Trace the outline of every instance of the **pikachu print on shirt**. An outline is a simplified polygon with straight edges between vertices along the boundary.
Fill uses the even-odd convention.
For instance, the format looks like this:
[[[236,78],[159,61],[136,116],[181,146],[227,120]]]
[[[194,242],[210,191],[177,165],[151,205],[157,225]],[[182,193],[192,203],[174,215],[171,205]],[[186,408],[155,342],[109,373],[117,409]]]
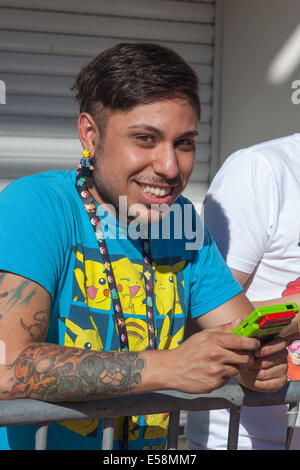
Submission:
[[[68,318],[60,318],[65,326],[65,345],[84,348],[97,351],[102,350],[119,350],[119,344],[118,332],[113,317],[111,307],[112,297],[118,295],[122,306],[130,351],[144,351],[148,346],[148,328],[146,318],[147,295],[145,288],[142,259],[136,260],[130,260],[123,255],[111,262],[116,282],[117,292],[110,290],[107,272],[107,266],[99,261],[99,254],[87,257],[83,250],[77,249],[75,253],[75,260],[73,284],[73,300]],[[172,264],[153,264],[155,315],[155,332],[157,349],[172,349],[176,347],[182,342],[184,334],[184,293],[183,270],[185,266],[185,260]],[[131,439],[146,439],[154,436],[161,437],[166,435],[168,422],[165,415],[147,416],[143,421],[143,425],[138,424],[141,418],[134,416],[130,429],[134,426],[135,430],[140,432],[129,433]],[[73,431],[86,436],[94,436],[97,431],[99,420],[85,420],[83,421],[60,423]],[[116,439],[121,435],[121,430],[115,429]],[[149,429],[153,423],[153,431]]]

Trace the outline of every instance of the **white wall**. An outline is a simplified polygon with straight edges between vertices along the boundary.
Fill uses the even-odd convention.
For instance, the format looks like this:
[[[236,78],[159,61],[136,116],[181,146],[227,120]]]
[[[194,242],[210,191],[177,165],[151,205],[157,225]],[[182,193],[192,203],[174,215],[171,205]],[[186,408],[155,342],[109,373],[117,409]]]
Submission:
[[[0,190],[15,178],[51,169],[75,169],[81,155],[81,147],[77,135],[77,122],[78,110],[70,92],[74,77],[81,67],[99,52],[119,42],[150,41],[158,42],[175,50],[189,62],[198,74],[201,83],[200,94],[202,110],[195,166],[185,193],[191,199],[201,202],[208,185],[212,156],[212,99],[214,43],[215,0],[168,0],[114,0],[110,3],[105,0],[68,0],[0,0],[0,85],[5,84],[7,96],[4,105],[0,86]]]
[[[300,79],[300,0],[220,0],[222,10],[221,19],[221,102],[220,117],[220,163],[236,149],[277,137],[294,133],[300,131],[300,104],[296,105],[291,102],[292,94],[296,91],[291,88],[292,82]],[[287,51],[291,54],[293,67],[289,70],[288,63],[279,67],[279,72],[270,74],[270,67],[287,42],[297,30],[298,25],[298,41]],[[284,60],[289,57],[285,53]],[[280,79],[280,75],[288,75]],[[298,92],[298,102],[300,97]]]

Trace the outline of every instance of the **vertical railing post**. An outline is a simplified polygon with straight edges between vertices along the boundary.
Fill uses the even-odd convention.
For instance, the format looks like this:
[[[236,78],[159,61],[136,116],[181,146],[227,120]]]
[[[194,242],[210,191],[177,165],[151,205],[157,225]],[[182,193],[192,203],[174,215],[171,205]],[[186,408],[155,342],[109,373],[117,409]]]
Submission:
[[[180,413],[181,412],[177,411],[175,412],[171,412],[169,418],[168,438],[167,449],[170,450],[176,450],[178,447],[179,424],[180,417]]]
[[[109,418],[109,417],[103,419],[103,423],[102,444],[102,450],[112,450],[113,448],[114,434],[114,423],[115,419],[113,418]]]
[[[291,403],[289,406],[287,415],[288,417],[287,427],[286,440],[286,450],[289,450],[291,443],[295,427],[298,414],[299,410],[299,402],[295,402],[297,403]]]
[[[240,419],[240,414],[241,408],[239,407],[235,407],[237,408],[231,408],[230,411],[230,416],[228,432],[227,450],[237,450],[238,444],[239,429]]]
[[[41,423],[37,424],[37,426],[35,434],[35,450],[46,450],[47,448],[47,440],[49,424],[48,422],[44,422],[46,423]]]

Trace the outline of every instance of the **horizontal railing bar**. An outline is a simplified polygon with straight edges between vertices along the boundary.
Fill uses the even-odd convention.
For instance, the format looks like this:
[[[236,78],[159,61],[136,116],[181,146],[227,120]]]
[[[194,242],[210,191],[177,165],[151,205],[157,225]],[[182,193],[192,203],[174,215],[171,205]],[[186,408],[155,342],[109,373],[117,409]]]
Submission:
[[[6,426],[69,420],[75,420],[100,417],[110,417],[159,413],[194,410],[204,410],[239,407],[244,405],[249,406],[263,406],[293,403],[300,401],[300,382],[290,382],[282,389],[273,393],[261,393],[248,390],[238,385],[227,385],[209,394],[202,394],[198,395],[181,393],[176,391],[164,391],[145,394],[108,398],[83,402],[51,403],[30,399],[0,400],[0,426]]]

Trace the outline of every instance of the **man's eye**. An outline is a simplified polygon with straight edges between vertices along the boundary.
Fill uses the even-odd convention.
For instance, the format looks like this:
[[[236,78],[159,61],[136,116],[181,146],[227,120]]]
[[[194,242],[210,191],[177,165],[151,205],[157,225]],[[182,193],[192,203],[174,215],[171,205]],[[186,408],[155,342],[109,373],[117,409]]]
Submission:
[[[176,147],[180,149],[181,150],[186,151],[190,151],[195,150],[195,143],[193,140],[187,139],[183,139],[176,142]]]
[[[152,144],[154,142],[154,138],[152,136],[148,135],[137,135],[136,138],[138,141],[138,142],[143,144],[146,145]]]

